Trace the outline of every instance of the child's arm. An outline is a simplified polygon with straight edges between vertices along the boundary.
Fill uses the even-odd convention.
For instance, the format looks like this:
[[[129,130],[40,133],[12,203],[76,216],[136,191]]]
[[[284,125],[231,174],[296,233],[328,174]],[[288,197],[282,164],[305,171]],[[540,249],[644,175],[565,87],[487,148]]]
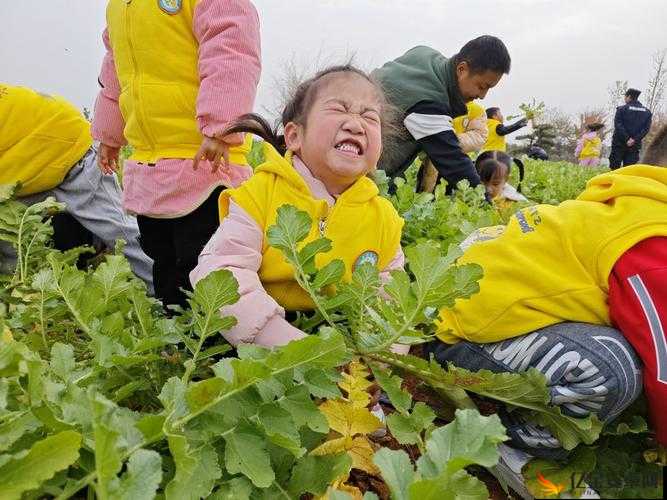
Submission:
[[[469,122],[465,132],[457,135],[460,144],[463,151],[467,153],[480,150],[483,147],[487,140],[488,134],[488,130],[485,116],[482,116]]]
[[[229,122],[241,115],[252,112],[261,70],[259,20],[256,10],[249,0],[201,0],[196,7],[193,20],[194,32],[199,44],[199,65],[200,86],[197,101],[197,118],[200,130],[205,137],[216,137],[222,132]],[[243,135],[239,134],[234,138],[226,137],[225,142],[241,144]]]
[[[114,58],[107,29],[103,33],[103,41],[106,51],[98,80],[101,88],[96,100],[91,132],[94,139],[109,147],[118,148],[126,144],[123,132],[125,124],[119,106],[120,84],[116,72]]]
[[[496,127],[496,133],[501,136],[504,136],[512,133],[526,126],[527,122],[526,118],[523,118],[508,126],[501,124]]]
[[[201,279],[215,270],[224,269],[231,271],[239,284],[239,301],[221,309],[222,314],[234,316],[238,323],[229,331],[223,332],[223,336],[232,344],[251,343],[267,346],[283,345],[294,339],[302,338],[305,334],[288,323],[284,318],[284,310],[265,291],[257,275],[262,259],[261,251],[264,233],[252,218],[235,203],[231,200],[228,215],[200,254],[198,264],[189,276],[193,286]]]
[[[574,155],[575,159],[579,159],[579,156],[583,148],[584,141],[584,137],[582,136],[578,139]]]
[[[480,179],[470,158],[464,153],[453,129],[451,111],[448,105],[431,101],[422,101],[414,106],[409,110],[404,122],[405,127],[420,145],[435,167],[440,175],[448,181],[447,192],[451,192],[458,182],[465,179],[474,187],[480,184]]]
[[[400,245],[393,259],[389,263],[379,274],[381,284],[386,284],[390,279],[390,273],[395,270],[403,270],[405,263],[405,256]],[[406,354],[410,351],[410,346],[401,344],[394,344],[389,348],[393,353],[400,354]]]
[[[667,237],[654,237],[641,242],[626,252],[616,263],[609,279],[609,310],[612,321],[621,331],[637,352],[644,364],[643,375],[644,387],[658,442],[663,446],[667,446],[667,370],[667,289],[664,285],[667,281]]]

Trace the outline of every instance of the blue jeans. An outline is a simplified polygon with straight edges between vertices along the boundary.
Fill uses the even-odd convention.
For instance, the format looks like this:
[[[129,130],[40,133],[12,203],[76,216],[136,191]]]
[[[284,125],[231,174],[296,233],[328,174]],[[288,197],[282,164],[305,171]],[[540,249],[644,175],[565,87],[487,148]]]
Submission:
[[[497,343],[479,344],[464,341],[450,346],[438,341],[429,344],[426,352],[444,366],[450,362],[457,366],[474,371],[486,369],[496,372],[522,372],[534,367],[546,376],[552,404],[560,406],[562,413],[575,417],[585,417],[594,412],[603,421],[609,421],[615,418],[639,396],[642,390],[641,363],[634,350],[619,331],[603,326],[579,323],[560,323],[528,334]],[[563,456],[562,446],[547,430],[525,422],[517,412],[503,412],[501,416],[511,439],[511,445],[543,458],[557,458]]]

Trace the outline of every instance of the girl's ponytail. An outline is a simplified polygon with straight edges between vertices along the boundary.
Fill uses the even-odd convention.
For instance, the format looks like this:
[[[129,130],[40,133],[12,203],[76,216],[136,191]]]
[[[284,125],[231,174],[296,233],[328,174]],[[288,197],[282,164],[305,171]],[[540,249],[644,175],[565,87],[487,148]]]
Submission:
[[[513,161],[517,166],[519,173],[519,182],[517,186],[517,190],[520,194],[522,191],[521,183],[523,182],[525,175],[525,168],[523,163],[520,159],[516,158],[513,158]]]
[[[270,144],[283,156],[286,152],[286,145],[284,135],[278,133],[278,128],[272,128],[270,124],[262,117],[254,113],[251,113],[240,116],[235,120],[223,131],[222,136],[238,133],[250,133],[260,137]]]

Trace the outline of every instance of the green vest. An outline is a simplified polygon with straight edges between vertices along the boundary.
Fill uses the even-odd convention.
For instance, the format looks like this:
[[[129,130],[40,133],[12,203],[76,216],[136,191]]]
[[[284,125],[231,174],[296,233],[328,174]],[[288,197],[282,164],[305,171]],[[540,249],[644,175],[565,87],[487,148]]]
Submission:
[[[400,110],[401,117],[405,118],[409,109],[422,101],[432,101],[441,103],[450,107],[453,118],[467,114],[466,105],[459,91],[453,62],[434,49],[424,46],[419,46],[410,50],[400,57],[373,71],[372,76],[379,81],[389,101]],[[391,176],[400,175],[419,152],[421,148],[415,139],[404,129],[400,137],[387,146],[380,162],[380,168],[384,169]]]

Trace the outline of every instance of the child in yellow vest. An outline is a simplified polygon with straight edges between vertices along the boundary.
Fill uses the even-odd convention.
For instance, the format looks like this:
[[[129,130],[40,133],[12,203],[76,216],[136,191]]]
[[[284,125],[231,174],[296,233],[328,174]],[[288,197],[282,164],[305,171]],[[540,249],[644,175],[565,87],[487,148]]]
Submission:
[[[96,102],[92,131],[93,137],[100,142],[99,165],[106,174],[117,169],[119,148],[129,142],[133,152],[123,166],[123,204],[126,211],[137,215],[142,247],[154,260],[155,295],[165,304],[187,305],[186,296],[181,290],[190,288],[188,274],[196,265],[197,257],[217,226],[217,198],[223,187],[235,187],[252,174],[245,157],[250,144],[239,134],[221,138],[220,134],[234,118],[252,111],[261,69],[259,19],[251,0],[107,0],[107,29],[102,37],[107,50],[99,77],[102,88]]]
[[[523,118],[508,126],[503,125],[504,119],[499,107],[491,107],[486,110],[487,120],[488,135],[486,143],[482,148],[482,152],[487,151],[501,151],[505,152],[507,149],[506,140],[506,136],[526,126],[527,120]]]
[[[382,130],[386,108],[382,91],[365,73],[350,66],[339,66],[325,70],[300,85],[281,116],[284,135],[278,136],[265,121],[256,115],[245,115],[228,129],[228,133],[251,132],[264,138],[266,162],[257,168],[253,176],[238,188],[223,192],[219,202],[221,221],[220,227],[201,253],[199,263],[190,276],[193,284],[216,269],[229,269],[239,282],[240,300],[223,311],[237,318],[238,324],[223,335],[232,343],[254,343],[266,346],[282,345],[305,334],[289,324],[284,311],[312,310],[313,305],[307,294],[295,281],[293,267],[285,261],[280,251],[267,245],[266,230],[275,223],[279,206],[288,204],[308,213],[315,223],[306,241],[323,236],[332,240],[333,250],[318,257],[317,266],[321,267],[334,259],[342,259],[346,268],[345,278],[350,279],[352,271],[361,263],[373,262],[383,274],[403,266],[404,259],[400,243],[403,222],[389,201],[379,195],[378,189],[367,174],[375,169],[382,149]]]
[[[598,132],[605,126],[599,123],[586,124],[586,130],[582,135],[578,141],[574,156],[578,159],[579,165],[593,167],[599,165],[602,145],[602,142]]]
[[[486,142],[488,136],[486,112],[483,107],[474,101],[466,102],[467,114],[453,119],[453,127],[462,149],[466,153],[472,153],[480,151]]]
[[[108,247],[113,248],[117,239],[125,239],[124,253],[137,276],[144,280],[152,293],[152,261],[141,249],[138,238],[139,234],[136,219],[124,213],[122,209],[120,188],[115,177],[102,175],[96,165],[97,155],[90,132],[90,124],[74,106],[63,98],[41,94],[29,88],[0,83],[0,184],[21,184],[18,192],[19,200],[27,204],[38,202],[50,196],[66,204],[65,212],[80,224],[75,233],[89,231]],[[61,229],[70,234],[73,223],[70,219],[57,228],[54,222],[56,245]],[[3,259],[9,262],[5,269],[12,266],[14,252],[7,250]],[[72,244],[66,240],[66,246],[57,247],[64,250]]]

